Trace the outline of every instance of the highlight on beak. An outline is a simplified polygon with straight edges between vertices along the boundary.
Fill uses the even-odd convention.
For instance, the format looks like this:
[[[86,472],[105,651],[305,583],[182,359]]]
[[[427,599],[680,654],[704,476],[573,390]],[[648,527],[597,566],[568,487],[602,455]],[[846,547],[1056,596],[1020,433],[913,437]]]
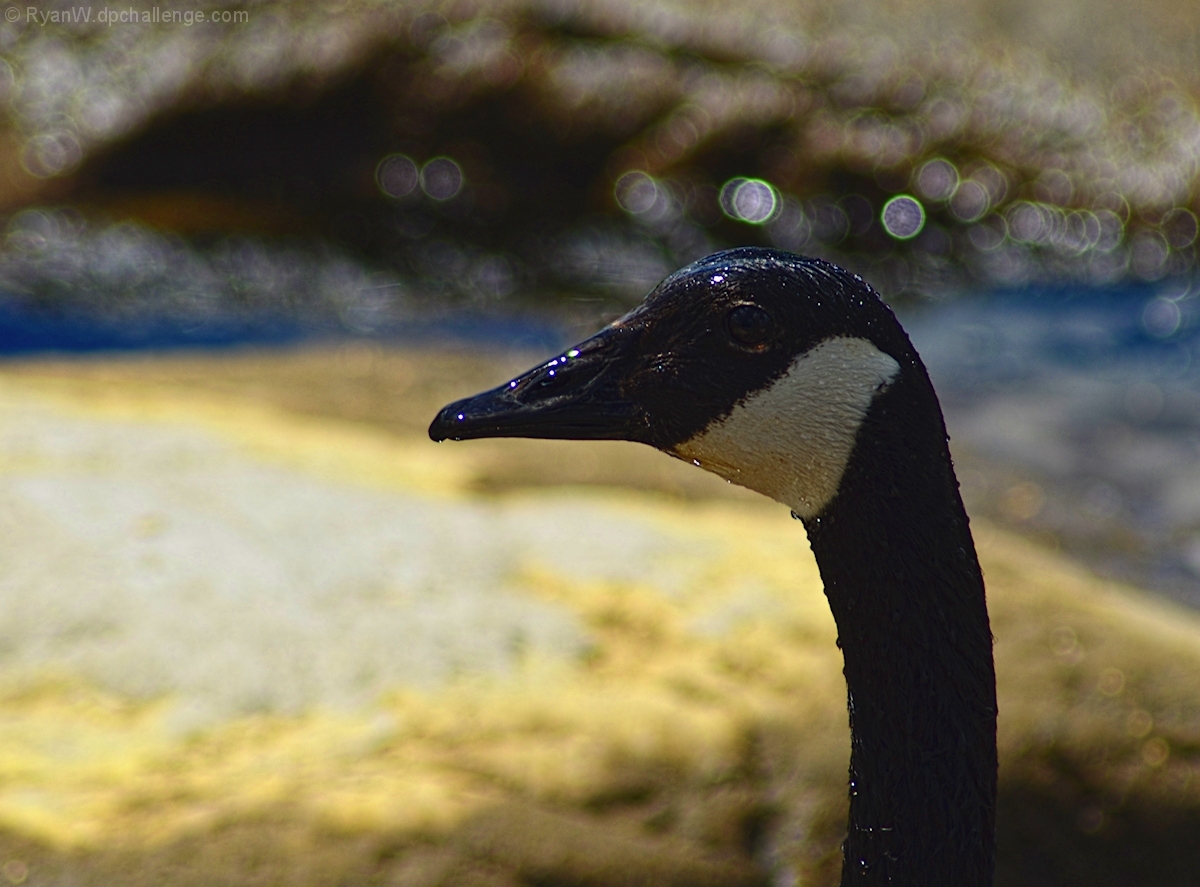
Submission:
[[[612,326],[549,361],[492,390],[452,403],[441,410],[428,429],[432,440],[514,437],[589,440],[642,440],[648,424],[644,415],[623,393],[621,383],[632,355],[632,337],[627,330]]]

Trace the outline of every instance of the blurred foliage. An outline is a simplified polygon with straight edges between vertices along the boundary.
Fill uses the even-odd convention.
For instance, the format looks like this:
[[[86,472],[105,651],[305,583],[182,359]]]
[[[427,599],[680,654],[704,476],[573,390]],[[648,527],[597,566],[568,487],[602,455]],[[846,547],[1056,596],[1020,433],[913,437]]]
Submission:
[[[861,272],[889,295],[1065,277],[1095,283],[1189,275],[1195,270],[1200,199],[1200,127],[1197,24],[1187,2],[1144,2],[1113,11],[1093,0],[1076,0],[1051,10],[1023,4],[757,2],[733,8],[714,3],[556,0],[198,4],[186,10],[146,5],[117,9],[71,1],[12,10],[0,27],[0,75],[7,123],[0,144],[0,205],[17,212],[10,221],[5,289],[58,304],[88,294],[89,304],[163,304],[197,315],[238,306],[306,312],[352,330],[378,329],[432,295],[486,306],[531,293],[589,292],[627,302],[679,264],[726,245],[760,243],[832,258]],[[318,241],[315,270],[295,255]],[[113,219],[139,222],[111,231]]]

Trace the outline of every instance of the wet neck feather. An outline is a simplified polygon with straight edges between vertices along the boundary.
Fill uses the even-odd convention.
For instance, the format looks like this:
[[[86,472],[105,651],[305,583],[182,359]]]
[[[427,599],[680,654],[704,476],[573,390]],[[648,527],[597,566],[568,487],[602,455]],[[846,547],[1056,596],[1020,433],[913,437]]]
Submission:
[[[875,401],[860,431],[839,492],[822,514],[805,521],[843,648],[852,734],[850,824],[844,848],[843,885],[986,887],[992,883],[996,778],[996,703],[991,639],[983,583],[967,521],[951,466],[940,409],[924,371],[903,375]]]

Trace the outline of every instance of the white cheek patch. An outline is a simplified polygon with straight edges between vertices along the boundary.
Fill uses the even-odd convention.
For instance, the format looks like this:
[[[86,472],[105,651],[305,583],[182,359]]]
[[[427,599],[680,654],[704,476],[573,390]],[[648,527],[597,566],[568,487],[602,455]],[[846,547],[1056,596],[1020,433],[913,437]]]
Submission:
[[[836,494],[862,422],[875,395],[890,384],[901,369],[896,360],[862,338],[830,338],[798,357],[784,374],[769,387],[754,394],[736,406],[729,415],[673,449],[672,454],[695,463],[729,481],[762,493],[788,506],[800,517],[815,517]]]

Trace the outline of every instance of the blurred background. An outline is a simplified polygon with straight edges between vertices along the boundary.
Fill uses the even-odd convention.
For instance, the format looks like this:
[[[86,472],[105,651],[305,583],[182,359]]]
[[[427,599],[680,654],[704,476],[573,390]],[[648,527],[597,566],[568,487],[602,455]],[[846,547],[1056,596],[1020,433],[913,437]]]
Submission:
[[[669,271],[720,248],[755,243],[828,258],[864,276],[898,310],[942,396],[964,496],[996,564],[993,608],[1005,663],[1030,669],[1009,689],[1000,882],[1008,884],[1186,884],[1200,861],[1200,763],[1200,464],[1200,16],[1191,0],[1029,2],[598,0],[101,4],[77,1],[0,8],[0,495],[10,550],[0,557],[0,708],[14,738],[0,750],[0,870],[11,883],[391,883],[416,884],[835,883],[844,803],[844,700],[830,626],[811,567],[799,605],[769,571],[739,584],[723,572],[748,550],[789,563],[751,498],[631,447],[499,442],[433,449],[422,430],[443,402],[497,383],[630,308]],[[759,529],[754,539],[686,527],[708,508]],[[749,683],[718,690],[707,668]],[[613,723],[668,724],[651,737]],[[674,659],[636,670],[652,648]],[[1132,604],[1112,581],[1144,590]],[[743,711],[748,686],[767,695]]]

